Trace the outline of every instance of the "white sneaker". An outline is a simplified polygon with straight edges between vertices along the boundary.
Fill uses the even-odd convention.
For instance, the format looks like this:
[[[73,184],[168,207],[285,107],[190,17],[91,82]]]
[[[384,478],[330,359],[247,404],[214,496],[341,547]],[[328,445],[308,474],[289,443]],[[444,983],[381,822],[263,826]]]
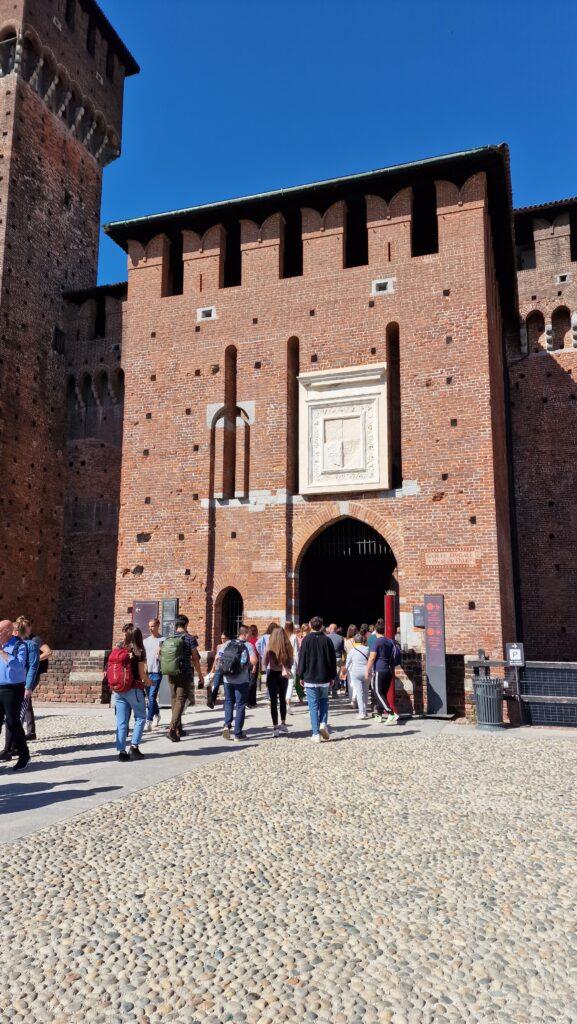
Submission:
[[[148,720],[147,720],[144,731],[148,733],[152,731],[153,725],[152,721]]]
[[[278,730],[279,734],[288,734],[288,728],[286,724],[282,723],[278,726]]]
[[[399,715],[397,714],[390,714],[387,718],[385,722],[385,724],[389,726],[392,725],[396,725],[399,720]]]
[[[313,734],[311,738],[313,743],[320,743],[321,739],[320,734]]]
[[[225,725],[223,728],[222,733],[222,738],[226,740],[230,740],[231,737],[230,732],[230,727]]]
[[[280,732],[279,728],[275,728],[277,727],[273,728],[273,738],[279,738],[280,734]]]
[[[319,728],[320,735],[323,740],[330,740],[330,735],[328,727],[325,723],[322,723]]]
[[[364,716],[361,712],[357,713],[356,718],[360,720],[363,720],[366,716]]]

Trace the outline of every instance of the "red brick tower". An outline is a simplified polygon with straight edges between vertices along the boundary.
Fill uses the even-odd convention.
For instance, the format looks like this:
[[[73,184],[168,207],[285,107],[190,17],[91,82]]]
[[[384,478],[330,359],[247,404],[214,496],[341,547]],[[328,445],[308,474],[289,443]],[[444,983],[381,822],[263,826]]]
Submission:
[[[120,153],[124,78],[137,72],[138,66],[94,0],[0,0],[0,481],[0,615],[31,614],[39,631],[49,639],[53,637],[62,537],[65,472],[65,380],[67,335],[63,291],[91,288],[96,282],[102,175],[103,167]]]

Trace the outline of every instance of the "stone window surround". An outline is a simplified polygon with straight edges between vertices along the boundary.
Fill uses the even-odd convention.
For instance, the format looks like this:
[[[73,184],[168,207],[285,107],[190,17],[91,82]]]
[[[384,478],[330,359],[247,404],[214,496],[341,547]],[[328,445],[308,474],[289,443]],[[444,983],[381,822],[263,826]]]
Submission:
[[[299,374],[299,492],[305,495],[388,490],[389,485],[387,383],[386,364],[375,363]]]

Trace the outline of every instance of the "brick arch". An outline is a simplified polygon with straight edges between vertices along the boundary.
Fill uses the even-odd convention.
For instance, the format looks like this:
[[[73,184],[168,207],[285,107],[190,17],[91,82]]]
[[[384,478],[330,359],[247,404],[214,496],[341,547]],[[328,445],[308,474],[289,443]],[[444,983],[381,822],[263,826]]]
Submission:
[[[223,606],[226,596],[232,591],[236,591],[240,596],[244,607],[244,597],[242,592],[236,584],[238,581],[222,583],[222,581],[215,579],[214,589],[218,593],[214,601],[213,610],[213,636],[214,644],[220,643],[220,634],[222,630],[222,616]]]
[[[294,565],[295,574],[299,571],[303,558],[311,544],[325,529],[341,519],[352,518],[360,521],[371,527],[380,534],[392,550],[398,566],[400,562],[404,547],[402,533],[396,520],[386,514],[377,513],[353,501],[346,501],[347,511],[342,511],[343,502],[336,502],[317,507],[307,520],[307,522],[295,527],[294,540],[294,550],[298,552]]]

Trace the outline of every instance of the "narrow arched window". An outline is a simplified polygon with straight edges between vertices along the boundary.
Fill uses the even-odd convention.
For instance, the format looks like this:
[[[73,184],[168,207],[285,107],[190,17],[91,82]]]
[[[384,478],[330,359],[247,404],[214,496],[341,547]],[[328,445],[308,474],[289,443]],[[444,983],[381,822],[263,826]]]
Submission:
[[[236,431],[237,409],[237,347],[230,345],[225,352],[225,391],[223,427],[223,485],[222,490],[224,498],[231,498],[235,497],[236,473]]]
[[[534,352],[544,345],[545,339],[545,324],[543,314],[539,311],[533,311],[527,318],[526,323],[528,348],[529,352]]]
[[[571,336],[571,319],[569,310],[565,307],[560,307],[553,312],[551,323],[552,325],[552,336],[553,349],[564,349],[566,337]]]
[[[74,30],[75,25],[76,9],[76,0],[66,0],[65,13],[65,19],[66,23],[71,30]]]
[[[368,237],[366,200],[364,196],[350,196],[346,202],[345,243],[345,268],[353,267],[368,264]]]
[[[75,383],[74,378],[70,377],[67,382],[66,397],[67,427],[67,436],[69,440],[77,438],[80,433],[81,418],[79,410]]]
[[[291,337],[287,344],[287,493],[292,494],[297,494],[299,490],[298,458],[299,452],[299,409],[298,378],[300,366],[300,346],[298,337]]]
[[[387,365],[388,428],[389,447],[390,486],[394,488],[401,487],[403,479],[402,454],[401,382],[400,369],[399,330],[398,323],[391,323],[387,326],[386,337]]]
[[[81,395],[84,411],[84,437],[93,437],[97,436],[98,418],[98,410],[95,395],[92,386],[92,381],[90,376],[86,375],[83,380],[82,384]]]

